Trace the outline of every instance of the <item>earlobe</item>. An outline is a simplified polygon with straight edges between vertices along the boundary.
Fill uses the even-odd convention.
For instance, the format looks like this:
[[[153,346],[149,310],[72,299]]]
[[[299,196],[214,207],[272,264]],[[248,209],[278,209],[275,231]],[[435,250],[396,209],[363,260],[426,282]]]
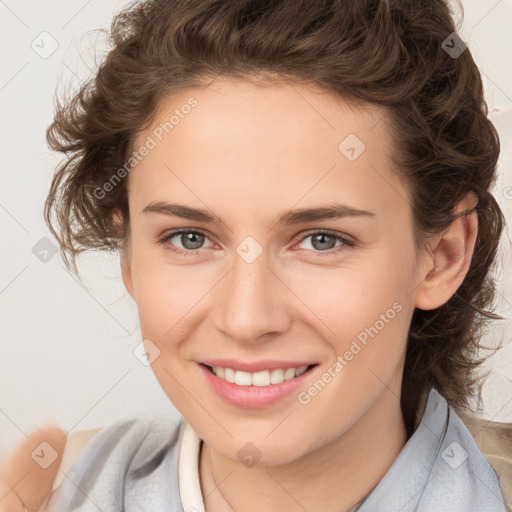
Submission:
[[[418,309],[429,310],[435,309],[446,303],[453,295],[461,285],[469,269],[475,246],[478,230],[478,213],[474,211],[454,220],[448,229],[443,233],[438,242],[433,255],[433,262],[427,263],[427,269],[421,284],[416,290],[415,305]],[[461,203],[455,213],[467,211],[474,207],[474,199],[468,195],[467,199]]]

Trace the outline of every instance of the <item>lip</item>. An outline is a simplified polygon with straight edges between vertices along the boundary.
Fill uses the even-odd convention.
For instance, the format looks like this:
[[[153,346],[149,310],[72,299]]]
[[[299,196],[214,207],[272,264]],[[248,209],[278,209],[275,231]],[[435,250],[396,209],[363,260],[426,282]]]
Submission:
[[[287,361],[265,360],[254,362],[246,362],[229,359],[211,359],[209,360],[201,361],[202,364],[212,367],[230,368],[236,371],[244,371],[252,373],[267,370],[296,368],[318,364],[316,361]]]
[[[279,384],[272,384],[268,386],[243,386],[228,382],[214,375],[206,365],[199,362],[198,366],[202,373],[208,386],[219,396],[225,401],[232,405],[245,409],[261,409],[272,405],[290,395],[300,387],[309,377],[311,373],[315,371],[318,365],[312,367],[297,377],[283,382]]]

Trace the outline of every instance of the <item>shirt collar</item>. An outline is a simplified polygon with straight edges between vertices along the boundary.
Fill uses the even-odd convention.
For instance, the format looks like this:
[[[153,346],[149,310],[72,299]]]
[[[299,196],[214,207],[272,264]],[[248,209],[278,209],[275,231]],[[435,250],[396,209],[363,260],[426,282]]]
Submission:
[[[184,430],[178,460],[178,478],[180,498],[185,512],[192,511],[205,512],[204,504],[201,491],[199,479],[199,468],[198,470],[200,448],[202,441],[187,421]]]

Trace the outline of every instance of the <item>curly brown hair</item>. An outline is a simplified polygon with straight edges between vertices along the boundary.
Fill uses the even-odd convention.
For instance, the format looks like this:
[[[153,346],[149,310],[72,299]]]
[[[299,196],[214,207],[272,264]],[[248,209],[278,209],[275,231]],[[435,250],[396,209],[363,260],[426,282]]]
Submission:
[[[410,191],[415,242],[418,251],[426,250],[426,239],[445,230],[453,222],[456,204],[472,192],[478,197],[478,235],[469,271],[459,289],[445,304],[434,310],[415,309],[410,327],[402,388],[402,410],[406,427],[410,433],[422,393],[433,385],[458,412],[468,411],[480,378],[475,371],[489,355],[479,358],[480,339],[490,319],[504,319],[485,309],[493,306],[496,285],[492,275],[505,218],[490,190],[497,177],[497,163],[500,147],[497,131],[489,119],[480,74],[469,50],[461,46],[447,1],[381,0],[149,0],[131,3],[114,17],[110,32],[111,48],[96,73],[64,105],[57,99],[55,117],[46,134],[50,147],[68,156],[56,171],[45,205],[45,220],[59,242],[61,254],[67,266],[77,272],[76,255],[87,249],[119,250],[129,237],[128,176],[104,195],[96,193],[129,159],[136,135],[148,127],[163,99],[221,76],[316,85],[347,100],[382,105],[390,115],[396,143],[394,156],[400,178]],[[113,222],[113,213],[121,212],[121,228]],[[448,51],[456,47],[461,55]],[[481,384],[478,394],[481,409]]]

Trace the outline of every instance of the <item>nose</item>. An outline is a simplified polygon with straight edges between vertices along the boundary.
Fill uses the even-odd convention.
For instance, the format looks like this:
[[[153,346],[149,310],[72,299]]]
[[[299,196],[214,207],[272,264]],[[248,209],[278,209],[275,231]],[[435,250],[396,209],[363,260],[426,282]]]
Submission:
[[[289,290],[270,266],[264,251],[256,260],[249,263],[235,253],[233,266],[230,272],[225,276],[220,285],[220,295],[216,304],[215,324],[217,329],[241,344],[260,343],[264,337],[271,339],[287,330],[290,322],[290,315],[287,306],[287,299],[290,294]]]

